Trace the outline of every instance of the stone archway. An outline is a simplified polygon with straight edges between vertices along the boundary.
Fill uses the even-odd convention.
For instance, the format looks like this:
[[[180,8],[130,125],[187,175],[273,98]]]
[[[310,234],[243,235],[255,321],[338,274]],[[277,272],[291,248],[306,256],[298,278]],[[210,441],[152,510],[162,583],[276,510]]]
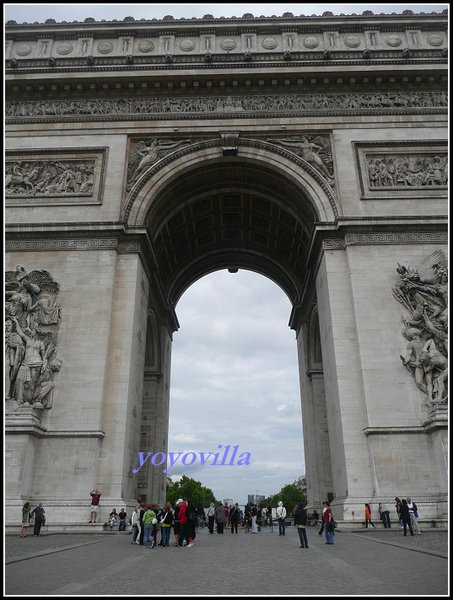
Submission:
[[[301,302],[307,279],[306,266],[315,223],[333,221],[338,214],[334,193],[328,182],[315,168],[292,152],[258,140],[239,140],[234,155],[227,154],[220,139],[192,145],[173,152],[141,173],[137,183],[131,189],[123,211],[130,227],[145,226],[154,251],[153,267],[161,286],[160,292],[167,312],[173,312],[180,297],[193,282],[210,272],[221,269],[249,269],[266,276],[279,285],[291,301],[294,310]],[[319,328],[317,322],[312,324],[306,341],[301,337],[299,344],[308,342],[310,350],[316,342],[318,400],[324,408],[316,427],[307,415],[306,440],[307,472],[314,475],[320,464],[319,445],[323,446],[322,469],[331,472],[330,453],[325,439],[326,415]],[[155,399],[152,417],[163,433],[168,431],[168,390],[164,391],[161,381],[145,376],[144,396]],[[141,486],[147,489],[150,496],[162,498],[162,475],[148,468],[141,471]],[[331,476],[326,475],[322,483],[315,487],[309,501],[316,505],[332,491]],[[159,437],[155,428],[152,435],[148,435],[149,427],[147,423],[141,433],[150,451],[159,451],[159,447],[152,448],[153,440]],[[300,378],[305,377],[304,352],[300,352]],[[148,325],[148,347],[158,325]],[[303,390],[302,404],[308,403]]]

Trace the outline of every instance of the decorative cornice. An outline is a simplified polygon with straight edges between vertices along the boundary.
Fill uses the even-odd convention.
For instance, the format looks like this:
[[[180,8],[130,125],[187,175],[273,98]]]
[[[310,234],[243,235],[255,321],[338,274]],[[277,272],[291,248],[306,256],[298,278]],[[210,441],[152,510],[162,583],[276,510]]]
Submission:
[[[239,17],[217,17],[207,14],[200,18],[195,17],[189,18],[182,17],[176,18],[171,15],[166,16],[162,19],[137,19],[128,15],[121,21],[116,20],[106,21],[107,20],[97,21],[93,18],[88,17],[83,21],[68,22],[64,21],[58,22],[53,19],[48,19],[43,23],[18,23],[13,20],[9,20],[5,23],[6,29],[28,30],[39,29],[46,29],[50,30],[63,27],[77,27],[102,29],[106,28],[135,29],[142,26],[165,27],[174,29],[181,25],[200,26],[206,27],[216,24],[232,24],[240,26],[258,23],[282,24],[283,23],[292,25],[297,24],[319,22],[329,24],[333,21],[339,23],[343,22],[348,25],[352,22],[368,22],[373,20],[385,24],[385,21],[409,21],[417,20],[430,21],[448,18],[448,10],[444,9],[441,13],[433,11],[431,13],[417,12],[407,9],[400,14],[376,13],[371,10],[365,10],[360,14],[336,15],[332,12],[326,11],[320,15],[295,15],[290,12],[286,12],[279,16],[255,16],[251,13],[246,13]]]

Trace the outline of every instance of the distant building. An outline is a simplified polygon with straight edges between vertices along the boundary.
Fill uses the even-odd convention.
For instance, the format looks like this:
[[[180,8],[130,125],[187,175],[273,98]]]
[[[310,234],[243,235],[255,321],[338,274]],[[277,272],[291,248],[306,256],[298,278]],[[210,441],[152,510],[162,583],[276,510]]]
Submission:
[[[263,499],[264,501],[265,497],[264,495],[254,494],[249,494],[248,497],[248,503],[254,503],[259,504]]]
[[[234,499],[224,499],[223,502],[223,504],[228,504],[228,506],[229,506],[234,503],[233,500]]]

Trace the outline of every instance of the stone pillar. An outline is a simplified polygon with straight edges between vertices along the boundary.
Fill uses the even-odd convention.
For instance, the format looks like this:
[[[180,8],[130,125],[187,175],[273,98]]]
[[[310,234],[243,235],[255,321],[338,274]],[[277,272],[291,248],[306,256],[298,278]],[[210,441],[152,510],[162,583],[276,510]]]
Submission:
[[[299,360],[299,370],[301,393],[302,417],[304,436],[304,445],[306,469],[307,495],[307,504],[309,508],[315,508],[319,510],[323,501],[333,495],[332,473],[324,383],[324,376],[322,368],[322,362],[318,362],[313,352],[314,332],[312,327],[303,324],[299,332],[297,340]]]
[[[167,328],[159,323],[153,310],[149,308],[145,362],[145,366],[143,390],[143,401],[140,449],[146,458],[147,452],[151,453],[150,457],[137,474],[137,499],[162,505],[166,497],[166,474],[162,472],[167,468],[166,458],[168,451],[169,401],[171,350],[171,337]]]
[[[367,424],[366,406],[361,373],[361,365],[355,321],[354,306],[346,252],[342,250],[325,250],[316,279],[316,293],[318,301],[319,318],[325,385],[327,417],[332,465],[332,474],[335,498],[333,502],[336,518],[340,520],[351,520],[353,513],[362,506],[365,498],[373,498],[375,494],[372,462],[366,437],[363,432]]]
[[[119,509],[124,506],[132,507],[135,503],[136,483],[132,470],[136,465],[140,441],[141,415],[141,401],[143,393],[143,382],[149,284],[138,254],[134,253],[118,254],[112,301],[109,342],[106,351],[108,356],[105,377],[105,388],[101,423],[105,436],[99,458],[96,486],[103,492],[102,506]]]

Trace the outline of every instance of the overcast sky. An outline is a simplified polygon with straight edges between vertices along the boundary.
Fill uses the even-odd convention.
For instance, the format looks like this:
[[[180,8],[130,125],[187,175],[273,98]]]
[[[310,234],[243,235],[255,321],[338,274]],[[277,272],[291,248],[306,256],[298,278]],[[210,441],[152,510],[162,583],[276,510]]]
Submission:
[[[248,466],[217,467],[195,463],[182,469],[175,466],[168,474],[192,476],[211,488],[218,499],[230,498],[242,504],[246,502],[248,493],[273,494],[305,472],[295,332],[287,327],[291,308],[288,298],[273,282],[255,273],[241,270],[236,274],[221,271],[207,276],[195,283],[182,297],[177,307],[180,329],[173,337],[169,451],[217,451],[219,445],[239,445],[238,454],[249,451],[252,463]],[[52,18],[59,22],[82,21],[88,17],[106,21],[132,16],[138,19],[160,19],[169,14],[177,18],[201,17],[206,14],[228,17],[251,13],[257,16],[280,16],[285,12],[308,15],[331,11],[335,14],[360,14],[365,10],[389,13],[411,9],[415,12],[441,12],[449,4],[315,4],[91,4],[5,4],[5,20],[34,23]]]

